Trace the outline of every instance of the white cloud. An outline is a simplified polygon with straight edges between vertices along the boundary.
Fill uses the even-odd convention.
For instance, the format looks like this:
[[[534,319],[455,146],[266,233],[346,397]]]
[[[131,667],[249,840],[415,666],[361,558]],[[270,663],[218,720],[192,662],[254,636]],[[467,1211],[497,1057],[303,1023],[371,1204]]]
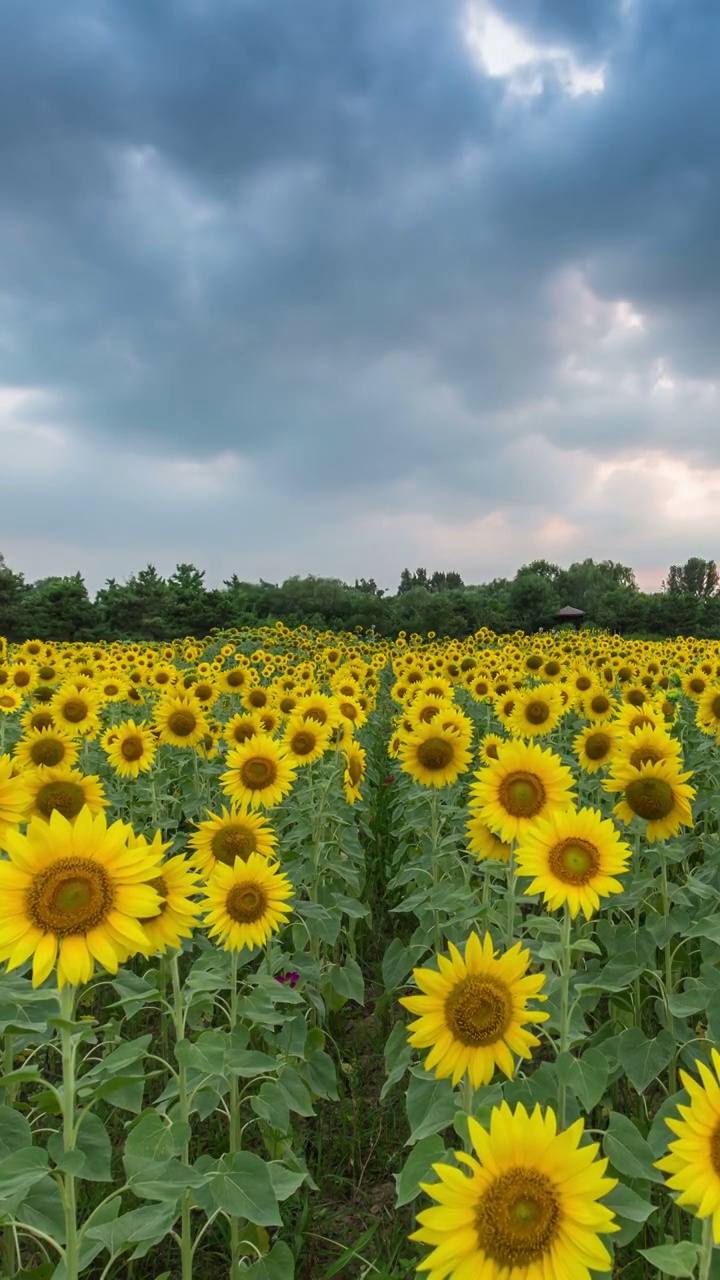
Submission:
[[[559,46],[532,43],[520,29],[511,24],[488,3],[471,1],[467,8],[464,32],[467,45],[486,74],[493,77],[505,79],[513,92],[523,96],[534,96],[542,92],[547,71],[552,72],[566,93],[573,97],[602,92],[605,86],[605,66],[584,66],[578,62],[571,50]]]

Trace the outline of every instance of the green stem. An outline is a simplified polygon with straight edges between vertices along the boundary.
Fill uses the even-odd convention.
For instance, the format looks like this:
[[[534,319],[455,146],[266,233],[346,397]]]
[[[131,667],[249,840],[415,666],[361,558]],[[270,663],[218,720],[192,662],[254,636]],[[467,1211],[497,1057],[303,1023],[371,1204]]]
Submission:
[[[462,1109],[468,1119],[474,1115],[474,1098],[475,1092],[468,1072],[466,1072],[462,1082]],[[472,1149],[472,1142],[468,1124],[467,1131],[467,1137],[465,1143],[466,1151],[470,1152]]]
[[[569,1051],[569,991],[571,968],[571,917],[567,904],[564,911],[561,940],[560,975],[559,1056]],[[558,1130],[565,1128],[566,1113],[567,1088],[564,1078],[559,1087],[558,1100]]]
[[[8,1277],[12,1277],[16,1275],[18,1264],[15,1235],[12,1227],[8,1226],[2,1230],[2,1261],[4,1274]],[[4,1038],[3,1061],[3,1074],[8,1075],[14,1070],[14,1038],[11,1033],[6,1033]],[[4,1089],[4,1098],[5,1104],[11,1108],[14,1104],[16,1088],[13,1084],[5,1084]]]
[[[713,1220],[711,1215],[703,1220],[703,1228],[701,1252],[699,1260],[698,1271],[698,1280],[709,1280],[712,1262],[712,1255],[714,1246],[713,1231]]]
[[[515,928],[515,867],[514,856],[515,846],[514,841],[511,846],[511,852],[506,866],[507,876],[506,907],[507,913],[505,933],[506,950],[512,948]]]
[[[63,1145],[66,1152],[74,1151],[76,1143],[75,1112],[76,1070],[76,1041],[71,1027],[64,1025],[60,1029],[62,1062],[62,1099]],[[75,1176],[66,1172],[63,1176],[63,1197],[66,1241],[65,1250],[65,1270],[66,1280],[79,1280],[79,1239],[77,1223],[77,1210]],[[58,994],[62,1024],[73,1024],[76,991],[74,986],[66,985]]]
[[[239,1089],[239,1078],[234,1072],[231,1077],[230,1100],[229,1149],[230,1155],[241,1150],[241,1135]],[[230,1028],[231,1034],[237,1022],[238,1012],[238,953],[233,950],[231,966],[230,1009]],[[239,1253],[240,1235],[240,1225],[238,1217],[234,1215],[230,1219],[231,1241],[231,1280],[238,1280],[240,1261]]]
[[[181,1280],[192,1280],[193,1267],[192,1256],[191,1211],[191,1192],[189,1188],[183,1192],[181,1203]],[[173,994],[173,1019],[176,1044],[185,1037],[186,1012],[179,972],[178,953],[173,953],[171,960],[171,970]],[[185,1126],[186,1139],[180,1154],[181,1163],[189,1167],[189,1140],[190,1130],[187,1073],[184,1063],[178,1061],[178,1105],[181,1123]]]
[[[441,826],[440,803],[439,791],[433,788],[430,798],[430,828],[433,889],[437,886],[440,876],[440,863],[439,846]],[[440,922],[440,916],[438,910],[433,910],[434,930],[434,944],[437,954],[443,949],[443,932]]]

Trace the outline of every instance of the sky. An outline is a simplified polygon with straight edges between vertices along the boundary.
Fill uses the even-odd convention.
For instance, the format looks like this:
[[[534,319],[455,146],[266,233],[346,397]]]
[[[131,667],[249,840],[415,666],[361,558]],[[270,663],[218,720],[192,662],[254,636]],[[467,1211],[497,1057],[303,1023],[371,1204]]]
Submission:
[[[294,574],[370,578],[393,591],[404,566],[457,571],[470,583],[507,575],[540,555],[563,565],[590,556],[629,563],[648,590],[691,554],[720,559],[720,3],[711,0],[354,0],[2,0],[0,42],[0,553],[29,579],[81,571],[91,591],[153,563],[164,574],[185,560],[205,569],[208,586],[230,577],[278,582]]]

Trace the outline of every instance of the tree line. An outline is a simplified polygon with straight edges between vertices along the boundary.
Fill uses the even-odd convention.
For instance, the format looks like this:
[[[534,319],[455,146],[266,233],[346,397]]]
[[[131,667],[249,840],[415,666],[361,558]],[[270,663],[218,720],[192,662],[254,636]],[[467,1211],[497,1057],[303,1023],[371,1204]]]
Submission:
[[[242,581],[235,573],[218,588],[206,587],[204,570],[182,563],[165,579],[151,564],[121,583],[111,577],[92,599],[81,574],[29,581],[9,567],[0,554],[0,633],[15,641],[36,637],[58,641],[137,639],[157,641],[185,635],[204,636],[216,628],[240,627],[282,620],[286,625],[349,631],[362,627],[389,636],[404,631],[463,637],[485,626],[499,633],[521,629],[528,632],[552,628],[557,611],[567,604],[585,612],[585,624],[625,635],[691,635],[720,639],[720,576],[715,562],[693,557],[684,564],[671,566],[660,591],[647,593],[638,589],[633,569],[611,560],[583,560],[564,568],[543,559],[522,566],[514,576],[476,585],[465,584],[459,573],[404,569],[396,594],[388,594],[371,579],[356,579],[353,586],[333,577],[290,577],[280,584]]]

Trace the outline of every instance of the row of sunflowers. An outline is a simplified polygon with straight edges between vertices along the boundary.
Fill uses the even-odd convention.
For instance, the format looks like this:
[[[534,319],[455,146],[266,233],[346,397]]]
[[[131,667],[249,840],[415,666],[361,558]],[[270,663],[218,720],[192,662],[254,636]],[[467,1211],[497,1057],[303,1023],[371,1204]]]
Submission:
[[[136,1277],[157,1275],[157,1260],[171,1258],[168,1276],[307,1276],[297,1205],[312,1206],[311,1134],[317,1107],[339,1106],[337,1028],[370,986],[389,1011],[384,1099],[405,1085],[409,1153],[395,1175],[398,1211],[418,1252],[409,1264],[436,1280],[587,1280],[593,1274],[712,1276],[720,1230],[720,1020],[718,770],[720,766],[720,646],[686,639],[656,645],[590,633],[499,637],[485,629],[463,642],[420,636],[335,635],[279,625],[165,644],[0,644],[0,1032],[4,1041],[0,1215],[3,1275],[111,1276],[128,1263]],[[379,901],[390,922],[379,975],[368,970],[366,942]],[[348,1274],[397,1274],[357,1260],[341,1239]],[[381,835],[382,853],[371,900],[367,853]]]

